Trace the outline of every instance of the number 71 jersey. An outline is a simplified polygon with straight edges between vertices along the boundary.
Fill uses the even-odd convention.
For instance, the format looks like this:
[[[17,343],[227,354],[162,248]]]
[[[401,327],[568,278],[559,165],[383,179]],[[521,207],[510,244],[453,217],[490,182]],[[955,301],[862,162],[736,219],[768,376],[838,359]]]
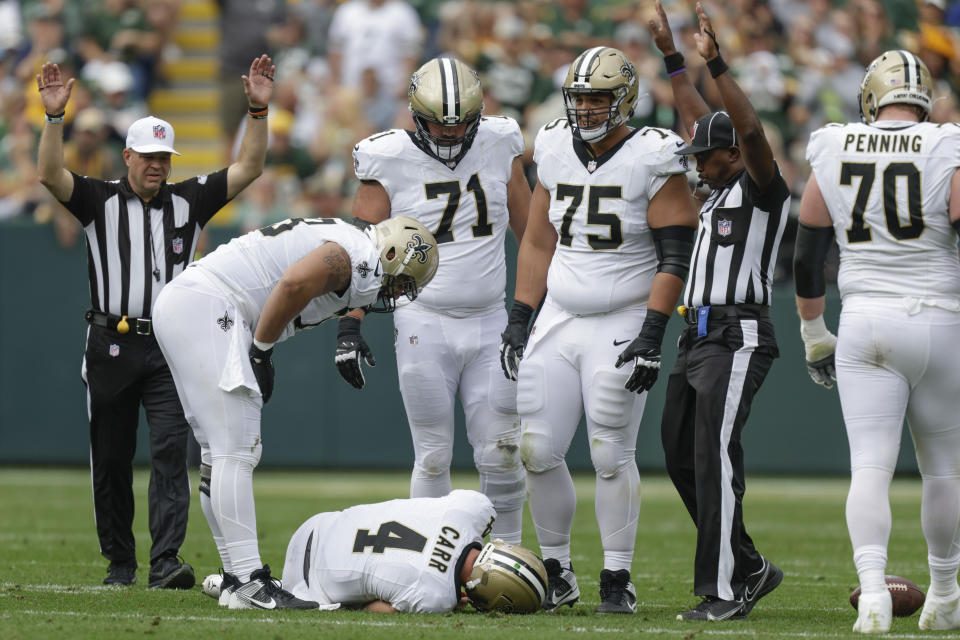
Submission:
[[[566,119],[558,119],[542,127],[536,138],[534,153],[539,181],[549,194],[549,218],[559,237],[548,272],[547,287],[550,297],[566,311],[576,314],[602,313],[646,304],[656,270],[657,258],[647,220],[647,211],[650,201],[671,176],[686,173],[687,157],[674,155],[684,144],[683,140],[671,131],[649,127],[635,130],[610,150],[595,158],[581,141],[574,139]]]
[[[453,168],[430,156],[418,147],[412,132],[396,129],[376,134],[358,143],[353,152],[355,174],[359,179],[376,181],[385,189],[390,199],[392,216],[406,215],[417,219],[433,232],[438,244],[440,261],[436,276],[412,304],[460,317],[483,313],[503,307],[506,278],[504,242],[509,219],[507,207],[507,190],[514,158],[522,154],[524,146],[521,131],[515,120],[500,116],[483,116],[475,140],[464,158]]]
[[[960,164],[960,127],[954,124],[912,123],[897,121],[878,121],[871,124],[856,123],[828,125],[812,133],[806,153],[832,220],[841,254],[838,284],[842,295],[861,293],[880,295],[960,295],[960,264],[957,253],[957,234],[950,225],[948,209],[951,178]]]

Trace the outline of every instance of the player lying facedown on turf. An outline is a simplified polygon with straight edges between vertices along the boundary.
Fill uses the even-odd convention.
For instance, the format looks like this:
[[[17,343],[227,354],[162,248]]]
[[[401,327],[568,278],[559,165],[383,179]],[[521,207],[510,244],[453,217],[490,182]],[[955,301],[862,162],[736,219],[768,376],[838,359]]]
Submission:
[[[468,602],[479,611],[497,611],[505,613],[532,613],[540,609],[546,592],[547,576],[541,559],[528,549],[499,540],[482,545],[482,538],[490,532],[497,513],[486,495],[473,490],[455,490],[443,497],[402,499],[316,514],[299,527],[289,542],[283,574],[283,587],[296,597],[320,603],[320,609],[352,608],[380,612],[445,613],[461,608]],[[204,581],[203,592],[224,601],[220,575],[211,575]]]
[[[155,304],[153,316],[156,337],[173,376],[184,411],[201,448],[201,505],[221,557],[226,582],[232,587],[227,603],[232,608],[317,608],[317,602],[300,600],[279,588],[259,554],[252,476],[261,454],[261,411],[274,388],[273,345],[293,336],[295,332],[360,307],[372,311],[393,311],[400,300],[413,300],[435,275],[438,262],[435,239],[423,225],[411,218],[397,217],[376,225],[330,218],[289,219],[236,238],[192,265],[163,288]]]

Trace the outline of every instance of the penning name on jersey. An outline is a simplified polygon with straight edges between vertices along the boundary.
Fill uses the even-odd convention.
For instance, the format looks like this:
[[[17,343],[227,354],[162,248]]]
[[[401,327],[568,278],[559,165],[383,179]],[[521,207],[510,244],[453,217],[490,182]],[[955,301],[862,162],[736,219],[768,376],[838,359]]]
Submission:
[[[878,152],[883,153],[920,153],[922,148],[922,135],[914,135],[891,133],[862,133],[858,134],[848,133],[844,139],[843,151],[850,151],[872,153]]]

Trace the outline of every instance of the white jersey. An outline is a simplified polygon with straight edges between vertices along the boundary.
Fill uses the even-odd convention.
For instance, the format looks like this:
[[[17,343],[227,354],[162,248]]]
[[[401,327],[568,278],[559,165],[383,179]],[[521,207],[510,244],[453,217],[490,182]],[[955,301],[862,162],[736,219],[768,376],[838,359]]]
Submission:
[[[479,545],[490,529],[496,514],[492,504],[485,495],[473,490],[455,490],[442,498],[399,499],[377,504],[355,506],[342,511],[318,514],[303,524],[294,535],[287,553],[283,576],[284,587],[299,597],[324,603],[362,604],[382,599],[401,612],[442,613],[451,611],[459,603],[461,583],[458,574],[462,557],[469,548]]]
[[[511,117],[491,116],[482,118],[473,144],[462,160],[452,169],[420,149],[414,141],[412,132],[394,129],[371,136],[356,145],[353,152],[355,171],[358,179],[377,181],[386,191],[391,201],[391,216],[411,216],[431,230],[438,243],[440,263],[436,276],[412,304],[434,311],[458,317],[484,314],[504,306],[506,275],[504,241],[509,222],[507,191],[513,159],[523,153],[523,138],[518,124]]]
[[[291,337],[296,330],[313,326],[348,309],[363,307],[375,302],[381,286],[380,252],[370,234],[338,218],[293,218],[248,233],[230,241],[191,266],[213,276],[218,287],[237,307],[254,332],[265,302],[287,268],[326,242],[335,242],[347,252],[351,267],[351,283],[342,296],[333,291],[313,298],[295,319],[285,327],[278,343]]]
[[[649,202],[671,175],[686,173],[686,159],[673,153],[685,144],[680,137],[668,130],[646,127],[634,131],[618,145],[598,158],[593,158],[581,142],[574,140],[566,119],[558,119],[542,127],[536,138],[534,155],[539,181],[550,194],[549,217],[558,234],[558,242],[548,271],[547,284],[548,295],[566,312],[583,315],[601,313],[646,304],[657,265],[657,257],[646,217]]]
[[[960,165],[960,126],[953,124],[915,123],[896,121],[879,121],[869,125],[858,123],[828,125],[812,133],[807,149],[807,156],[833,221],[841,258],[838,284],[842,295],[867,294],[883,296],[960,297],[960,263],[957,251],[957,234],[950,224],[948,210],[951,177]]]

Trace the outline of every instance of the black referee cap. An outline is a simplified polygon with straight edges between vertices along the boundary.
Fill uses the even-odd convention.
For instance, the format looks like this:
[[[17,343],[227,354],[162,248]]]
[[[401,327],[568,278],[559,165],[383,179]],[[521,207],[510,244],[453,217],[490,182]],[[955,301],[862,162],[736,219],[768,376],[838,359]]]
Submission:
[[[717,111],[700,117],[694,124],[692,141],[690,145],[675,152],[678,155],[690,155],[714,149],[726,148],[738,146],[737,137],[729,116],[725,111]]]

